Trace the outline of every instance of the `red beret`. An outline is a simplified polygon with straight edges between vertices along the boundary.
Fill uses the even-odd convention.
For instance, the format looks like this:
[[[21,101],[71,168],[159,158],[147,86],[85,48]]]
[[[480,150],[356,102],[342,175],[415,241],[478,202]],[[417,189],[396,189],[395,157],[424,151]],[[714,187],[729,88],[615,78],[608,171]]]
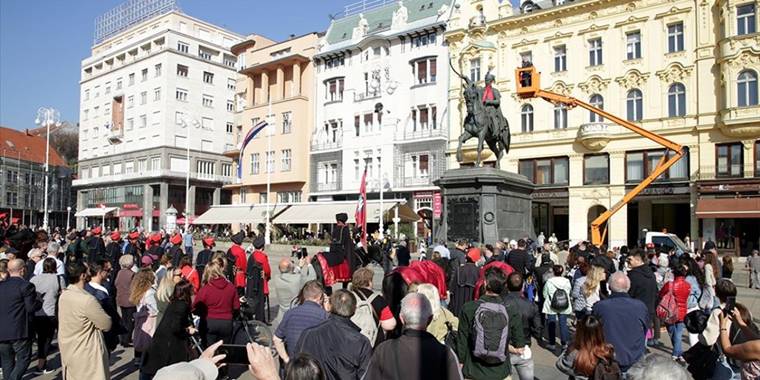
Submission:
[[[135,231],[132,232],[128,234],[128,239],[133,240],[135,240],[139,238],[139,232]]]
[[[93,228],[92,227],[91,232],[95,235],[100,235],[102,233],[102,229],[101,226],[97,226]]]
[[[474,248],[470,248],[467,252],[467,256],[473,262],[477,262],[480,260],[481,256],[481,252],[479,248],[472,247]]]
[[[215,241],[213,237],[208,236],[202,240],[203,244],[208,247],[214,247],[215,245]]]
[[[117,241],[121,239],[121,235],[119,231],[113,231],[110,236],[110,239],[113,241]]]
[[[150,237],[150,241],[154,242],[155,243],[159,243],[161,240],[161,235],[158,233],[152,233]]]
[[[171,244],[172,244],[176,245],[181,243],[182,241],[182,236],[179,234],[174,234],[170,239]]]

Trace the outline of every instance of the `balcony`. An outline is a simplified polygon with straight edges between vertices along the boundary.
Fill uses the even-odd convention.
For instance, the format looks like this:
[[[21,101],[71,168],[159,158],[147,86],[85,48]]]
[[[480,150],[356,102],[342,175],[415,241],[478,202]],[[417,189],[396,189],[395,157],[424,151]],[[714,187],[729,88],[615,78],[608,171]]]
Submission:
[[[314,152],[323,151],[338,150],[342,148],[342,136],[338,135],[330,139],[326,138],[316,138],[312,139],[311,146],[311,151]]]
[[[445,140],[448,136],[447,131],[439,126],[437,128],[433,128],[425,127],[414,130],[410,127],[404,128],[395,132],[394,137],[394,141],[404,141],[426,139],[439,138]]]
[[[434,179],[428,172],[419,176],[411,177],[405,177],[397,178],[395,182],[398,187],[402,188],[417,187],[432,186]]]
[[[718,125],[722,133],[729,137],[742,138],[755,138],[760,137],[760,105],[756,105],[745,107],[735,107],[724,109],[720,111],[720,121]]]
[[[380,99],[382,95],[382,91],[374,91],[376,92],[366,93],[360,93],[358,92],[354,93],[354,102],[360,102],[365,100]]]
[[[341,188],[340,183],[338,182],[330,182],[328,183],[317,183],[315,187],[317,192],[336,191],[340,190]]]
[[[577,141],[584,145],[588,149],[594,151],[598,151],[605,148],[612,136],[612,132],[608,123],[593,122],[582,124],[578,130],[577,137]]]

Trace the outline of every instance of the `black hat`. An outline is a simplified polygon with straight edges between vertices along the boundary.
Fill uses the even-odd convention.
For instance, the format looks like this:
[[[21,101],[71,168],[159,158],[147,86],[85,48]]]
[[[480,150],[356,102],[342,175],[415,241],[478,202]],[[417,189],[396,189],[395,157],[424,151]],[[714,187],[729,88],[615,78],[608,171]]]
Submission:
[[[336,221],[343,222],[341,223],[346,223],[348,219],[348,215],[345,213],[339,213],[334,217],[336,217]]]
[[[265,246],[265,242],[264,235],[262,234],[260,234],[254,239],[253,244],[254,248],[256,249],[260,249],[264,247]]]
[[[242,231],[239,232],[231,237],[232,242],[239,245],[240,243],[241,245],[245,237],[245,233]]]

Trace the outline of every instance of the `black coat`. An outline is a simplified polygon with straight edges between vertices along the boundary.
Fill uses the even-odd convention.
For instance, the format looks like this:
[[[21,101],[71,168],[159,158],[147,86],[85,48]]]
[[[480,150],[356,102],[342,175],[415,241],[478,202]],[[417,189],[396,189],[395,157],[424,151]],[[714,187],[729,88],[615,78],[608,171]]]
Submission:
[[[191,326],[190,311],[191,313],[190,305],[183,301],[173,301],[168,306],[161,320],[156,329],[150,345],[147,351],[143,353],[144,359],[143,370],[148,374],[154,375],[160,368],[176,363],[190,360],[189,336],[186,329]]]
[[[36,291],[34,285],[20,277],[10,277],[0,283],[0,322],[0,342],[31,338],[32,335],[30,330],[30,326],[36,307]]]
[[[631,286],[628,294],[633,298],[642,301],[647,307],[650,318],[654,315],[658,292],[656,279],[654,274],[649,266],[645,264],[632,269],[627,273],[630,280]]]
[[[534,262],[532,257],[527,251],[518,248],[510,251],[506,258],[506,263],[510,265],[513,269],[519,273],[524,274],[531,272],[533,268],[531,268],[531,262]]]
[[[91,262],[105,255],[105,245],[102,239],[98,236],[92,236],[86,241],[86,245],[88,250],[87,261]]]
[[[365,378],[367,380],[413,380],[418,379],[453,380],[460,379],[460,372],[456,355],[444,345],[438,342],[434,336],[427,332],[407,329],[400,338],[387,341],[376,347]]]
[[[467,302],[473,300],[475,285],[479,277],[479,270],[473,263],[469,262],[464,265],[457,267],[452,274],[448,288],[451,293],[450,300],[448,308],[453,314],[458,316],[460,313],[463,305]]]
[[[361,333],[359,328],[350,319],[331,314],[328,320],[303,331],[296,345],[295,352],[306,353],[315,358],[320,364],[325,374],[326,380],[340,380],[361,379],[366,371],[372,354],[372,348],[368,339]]]
[[[114,302],[114,298],[110,297],[109,294],[93,287],[89,283],[85,285],[85,290],[96,298],[105,312],[108,314],[112,322],[112,326],[110,330],[103,333],[106,346],[109,352],[111,352],[115,349],[119,342],[119,335],[127,332],[125,328],[121,325],[121,318],[117,311],[116,306]],[[103,284],[104,288],[108,286],[108,284]]]
[[[504,302],[508,309],[516,310],[520,315],[522,319],[522,325],[526,341],[529,346],[531,341],[530,336],[535,337],[538,341],[542,336],[542,315],[535,303],[523,298],[520,291],[510,292],[503,296]]]

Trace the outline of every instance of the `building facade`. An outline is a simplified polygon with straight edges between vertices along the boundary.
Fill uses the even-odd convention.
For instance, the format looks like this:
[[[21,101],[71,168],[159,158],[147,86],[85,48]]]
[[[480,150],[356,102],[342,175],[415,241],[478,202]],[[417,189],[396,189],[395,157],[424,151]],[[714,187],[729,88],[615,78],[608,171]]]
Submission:
[[[220,188],[233,180],[232,161],[221,153],[233,147],[237,59],[229,48],[242,40],[242,36],[189,16],[171,7],[157,15],[146,14],[144,19],[120,21],[126,25],[100,37],[92,49],[92,55],[82,61],[79,161],[79,178],[73,182],[77,190],[77,205],[80,210],[116,207],[105,219],[107,224],[125,229],[140,225],[149,230],[156,230],[167,225],[165,212],[172,204],[179,212],[180,224],[183,215],[194,216],[202,213],[212,204],[218,204],[230,196]],[[101,221],[99,216],[93,220],[77,218],[78,227]],[[186,179],[189,175],[190,181],[186,192]]]
[[[238,100],[236,142],[236,149],[226,153],[236,161],[242,156],[241,168],[239,181],[224,187],[232,190],[232,203],[251,204],[263,203],[282,204],[307,201],[309,192],[309,141],[314,124],[313,85],[313,67],[312,60],[320,34],[310,33],[278,43],[249,39],[233,47],[233,52],[237,54],[240,64],[240,73],[237,96]],[[246,146],[241,156],[240,143],[249,130],[262,121],[272,123]],[[267,177],[269,177],[270,190],[267,194]]]
[[[508,1],[470,0],[454,10],[446,35],[455,68],[479,82],[487,71],[494,73],[502,97],[501,108],[510,123],[513,144],[501,167],[525,175],[537,185],[533,203],[534,231],[576,241],[590,238],[589,225],[594,218],[612,206],[652,171],[666,152],[661,146],[580,107],[572,109],[537,99],[521,99],[515,95],[515,69],[527,59],[541,72],[541,88],[580,99],[682,145],[687,154],[649,187],[608,221],[607,242],[612,246],[635,243],[642,229],[674,232],[682,238],[720,240],[730,233],[756,246],[759,240],[760,210],[753,208],[760,193],[760,108],[757,95],[757,78],[760,68],[757,1],[718,1],[716,5],[686,0],[660,1],[589,0],[570,2],[554,6],[523,1],[522,9],[513,9]],[[460,84],[452,78],[449,93],[450,124],[449,165],[458,166],[454,154],[464,115]],[[474,144],[468,144],[465,150],[474,151]]]
[[[30,226],[42,226],[44,217],[46,138],[29,134],[25,132],[0,126],[0,189],[0,212],[20,224]],[[48,198],[49,226],[54,227],[65,227],[67,215],[73,217],[74,209],[74,199],[72,199],[72,172],[52,145],[49,150],[48,189]],[[66,209],[72,207],[71,211]]]
[[[405,198],[416,211],[431,209],[436,187],[432,184],[445,170],[445,152],[449,133],[447,97],[448,79],[448,51],[443,37],[450,1],[438,0],[385,2],[371,9],[364,8],[362,3],[347,7],[345,12],[332,21],[325,35],[320,41],[315,60],[317,69],[315,84],[315,126],[311,138],[310,199],[316,201],[345,200],[357,199],[361,179],[365,168],[367,172],[367,190],[369,199],[377,199],[382,186],[384,198]],[[415,231],[418,235],[427,233],[420,222]]]

